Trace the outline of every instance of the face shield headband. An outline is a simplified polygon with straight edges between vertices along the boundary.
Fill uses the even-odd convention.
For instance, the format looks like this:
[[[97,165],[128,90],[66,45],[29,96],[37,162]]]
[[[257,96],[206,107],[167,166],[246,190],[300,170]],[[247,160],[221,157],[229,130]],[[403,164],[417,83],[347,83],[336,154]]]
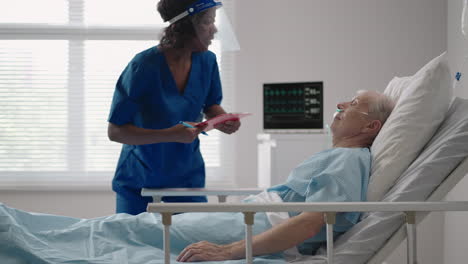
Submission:
[[[221,1],[217,0],[199,0],[188,7],[185,11],[168,21],[170,22],[168,23],[172,24],[189,15],[192,16],[195,14],[199,13],[207,9],[214,7],[218,8],[222,6],[222,5]]]

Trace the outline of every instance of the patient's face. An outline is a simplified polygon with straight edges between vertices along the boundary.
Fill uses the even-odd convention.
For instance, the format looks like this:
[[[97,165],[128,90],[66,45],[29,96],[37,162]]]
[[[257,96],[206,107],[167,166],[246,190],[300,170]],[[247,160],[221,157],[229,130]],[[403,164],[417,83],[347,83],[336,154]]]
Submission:
[[[369,111],[369,103],[373,96],[376,96],[376,94],[372,92],[366,91],[356,96],[349,101],[338,103],[336,107],[342,111],[335,115],[334,119],[332,123],[331,128],[334,137],[342,138],[343,137],[350,137],[355,136],[361,133],[363,128],[368,124],[370,120],[368,115]]]

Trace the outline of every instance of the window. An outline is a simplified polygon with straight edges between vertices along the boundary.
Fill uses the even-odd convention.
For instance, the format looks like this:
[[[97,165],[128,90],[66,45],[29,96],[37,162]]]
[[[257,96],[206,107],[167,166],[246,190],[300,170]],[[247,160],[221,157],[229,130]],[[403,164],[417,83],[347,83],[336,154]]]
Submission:
[[[157,44],[158,34],[164,26],[156,10],[156,0],[49,0],[39,1],[17,0],[0,2],[0,183],[17,185],[23,183],[75,183],[94,184],[98,182],[110,183],[120,152],[121,145],[107,139],[107,118],[116,81],[126,65],[135,54]],[[201,137],[201,146],[207,169],[207,185],[218,185],[222,182],[228,186],[233,182],[230,149],[234,144],[215,130],[207,137]],[[229,90],[232,82],[231,58],[219,53],[219,45],[215,42],[212,47],[218,56],[225,97],[222,105],[229,106],[232,101]]]

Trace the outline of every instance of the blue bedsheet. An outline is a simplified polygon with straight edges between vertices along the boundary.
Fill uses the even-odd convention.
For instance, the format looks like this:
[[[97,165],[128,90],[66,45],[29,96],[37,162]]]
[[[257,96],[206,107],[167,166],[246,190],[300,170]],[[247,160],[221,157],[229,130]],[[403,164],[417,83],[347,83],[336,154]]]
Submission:
[[[143,213],[136,216],[125,214],[119,214],[91,219],[83,219],[52,215],[31,213],[8,207],[0,203],[0,264],[15,263],[68,263],[125,264],[129,263],[148,264],[163,263],[162,238],[162,224],[159,214]],[[243,239],[244,235],[243,215],[239,213],[186,213],[173,216],[173,222],[171,228],[171,239],[172,263],[180,263],[175,260],[179,251],[189,244],[203,240],[223,244]],[[255,217],[254,234],[262,232],[270,227],[264,213],[258,213]],[[256,257],[254,263],[267,264],[285,263],[280,254],[276,255]],[[223,263],[230,264],[245,263],[245,259],[232,261],[204,262],[207,263]]]

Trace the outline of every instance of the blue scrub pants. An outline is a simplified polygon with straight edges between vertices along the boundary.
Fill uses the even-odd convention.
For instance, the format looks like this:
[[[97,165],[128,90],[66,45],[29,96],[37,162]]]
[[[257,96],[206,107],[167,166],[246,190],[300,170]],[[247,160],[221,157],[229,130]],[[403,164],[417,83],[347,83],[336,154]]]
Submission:
[[[126,190],[125,195],[116,193],[116,213],[125,213],[135,215],[137,215],[143,212],[146,212],[148,203],[153,202],[151,197],[145,197],[141,196],[141,189],[133,189],[125,188]],[[207,202],[206,196],[185,196],[183,197],[163,197],[161,201],[165,202]]]

